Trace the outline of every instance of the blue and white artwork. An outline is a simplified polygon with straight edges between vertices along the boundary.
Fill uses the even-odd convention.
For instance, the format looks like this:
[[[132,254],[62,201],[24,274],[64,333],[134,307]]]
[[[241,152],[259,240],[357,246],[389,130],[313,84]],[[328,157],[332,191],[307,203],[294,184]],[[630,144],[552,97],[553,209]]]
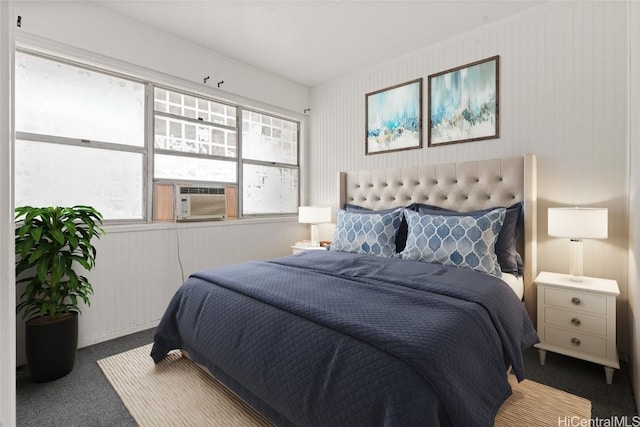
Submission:
[[[495,56],[481,61],[429,76],[429,146],[452,143],[494,138],[498,138],[498,63],[499,57]]]
[[[421,110],[422,106],[422,78],[366,95],[366,112],[367,116],[366,133],[366,154],[371,154],[415,148],[420,148],[422,144]]]

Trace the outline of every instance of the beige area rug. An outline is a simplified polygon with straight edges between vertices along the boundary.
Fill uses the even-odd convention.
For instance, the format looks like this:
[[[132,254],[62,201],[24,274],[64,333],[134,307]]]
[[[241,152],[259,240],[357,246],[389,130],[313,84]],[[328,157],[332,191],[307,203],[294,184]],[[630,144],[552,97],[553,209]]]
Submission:
[[[529,380],[518,383],[514,375],[509,375],[509,381],[512,387],[513,393],[501,407],[495,419],[495,426],[505,427],[518,426],[574,426],[590,425],[587,421],[583,424],[581,420],[589,420],[591,416],[591,402],[587,399]]]
[[[156,366],[150,356],[151,344],[100,360],[98,364],[136,422],[142,427],[183,426],[204,426],[237,427],[272,426],[269,422],[220,383],[178,352],[172,352]],[[510,376],[513,394],[504,404],[497,415],[495,425],[500,427],[523,426],[583,425],[578,420],[591,418],[591,404],[589,400],[528,380],[518,384],[514,377]]]

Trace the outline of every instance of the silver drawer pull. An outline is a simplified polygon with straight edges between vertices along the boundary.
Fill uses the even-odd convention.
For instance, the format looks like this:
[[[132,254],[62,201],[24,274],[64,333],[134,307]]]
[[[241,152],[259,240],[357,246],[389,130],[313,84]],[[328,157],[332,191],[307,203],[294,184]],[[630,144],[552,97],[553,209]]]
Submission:
[[[572,318],[571,320],[571,324],[574,326],[580,326],[581,322],[580,319],[576,318]]]
[[[574,297],[571,299],[571,303],[575,305],[580,305],[581,301],[578,297]]]
[[[575,346],[579,346],[581,343],[580,339],[575,337],[572,337],[571,339],[571,343]]]

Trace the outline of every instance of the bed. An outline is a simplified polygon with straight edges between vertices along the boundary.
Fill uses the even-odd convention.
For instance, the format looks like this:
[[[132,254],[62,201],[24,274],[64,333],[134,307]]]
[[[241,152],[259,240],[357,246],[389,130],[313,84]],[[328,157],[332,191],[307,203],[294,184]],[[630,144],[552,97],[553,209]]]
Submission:
[[[535,308],[533,281],[535,266],[535,156],[523,157],[339,174],[339,208],[334,241],[329,251],[308,251],[263,262],[251,262],[196,272],[181,286],[169,304],[155,335],[151,356],[158,363],[170,350],[180,349],[275,424],[279,426],[492,426],[496,412],[511,392],[506,373],[509,367],[519,380],[524,379],[522,351],[538,340],[525,306]],[[514,244],[522,260],[519,272],[524,303],[503,279],[494,252],[509,208],[520,207]],[[436,244],[423,238],[442,234],[444,225],[466,230],[462,239],[475,235],[480,226],[482,237],[473,241],[475,250],[461,257],[457,248],[452,262],[428,258],[440,252],[424,249]],[[406,241],[398,241],[400,226],[406,226]],[[456,232],[442,236],[442,249]]]

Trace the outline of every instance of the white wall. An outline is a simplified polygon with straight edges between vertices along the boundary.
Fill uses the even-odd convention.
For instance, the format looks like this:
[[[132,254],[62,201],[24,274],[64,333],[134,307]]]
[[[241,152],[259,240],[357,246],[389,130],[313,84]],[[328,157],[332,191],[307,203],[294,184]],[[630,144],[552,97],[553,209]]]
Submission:
[[[585,275],[617,279],[622,292],[618,301],[619,348],[626,353],[628,336],[627,319],[627,248],[628,226],[627,216],[626,101],[627,19],[625,2],[550,2],[522,14],[415,52],[312,89],[311,148],[314,170],[310,177],[311,202],[315,204],[333,204],[336,199],[336,186],[331,178],[340,170],[355,170],[515,156],[531,152],[538,156],[538,240],[539,270],[568,272],[568,241],[547,237],[547,207],[562,205],[600,206],[609,208],[609,238],[605,241],[585,241]],[[427,75],[492,56],[500,55],[500,139],[427,148],[426,133]],[[420,77],[424,78],[423,109],[423,149],[365,156],[365,94]]]
[[[14,45],[14,2],[0,2],[0,342],[2,346],[0,353],[0,426],[12,427],[16,422],[15,397],[15,354],[13,350],[16,336],[15,329],[14,303],[15,298],[14,260],[12,183],[13,177],[12,159],[13,133],[13,97],[12,93]]]
[[[636,407],[640,409],[640,254],[640,123],[638,119],[640,115],[640,3],[633,1],[629,1],[630,31],[629,55],[630,69],[629,73],[630,81],[629,99],[630,103],[629,118],[629,141],[631,174],[630,172],[629,222],[630,226],[629,257],[629,324],[630,362],[633,386],[635,391]]]
[[[85,346],[155,326],[183,277],[198,269],[257,259],[261,260],[292,253],[289,245],[308,236],[308,227],[298,224],[295,217],[268,220],[250,219],[211,224],[112,226],[106,228],[107,234],[99,241],[96,268],[88,276],[95,289],[91,306],[84,308],[80,322],[79,347]],[[67,57],[87,61],[142,78],[146,78],[255,108],[263,108],[301,121],[301,160],[305,165],[306,142],[308,138],[308,124],[302,112],[309,104],[309,89],[302,86],[227,59],[216,54],[128,20],[88,2],[35,2],[16,3],[16,13],[22,16],[22,27],[16,35],[20,46],[38,50],[57,50]],[[24,364],[23,322],[18,318],[17,364]],[[205,75],[220,76],[225,82],[222,90],[201,83]],[[302,200],[306,197],[305,189],[307,185],[303,169],[301,178]]]
[[[96,268],[86,275],[94,287],[91,306],[82,309],[79,330],[79,348],[156,326],[170,299],[178,287],[190,273],[203,269],[250,260],[261,260],[291,254],[291,243],[307,237],[309,230],[307,226],[298,224],[295,218],[265,220],[229,221],[212,224],[204,223],[169,223],[150,226],[116,226],[106,227],[106,233],[96,244],[97,249]],[[18,364],[24,364],[24,340],[18,339]],[[18,337],[22,335],[23,322],[19,322]]]
[[[16,12],[22,16],[22,29],[17,32],[39,35],[55,41],[130,63],[143,66],[149,69],[187,80],[223,97],[227,94],[234,94],[301,113],[309,106],[309,93],[308,88],[232,60],[218,54],[138,23],[89,2],[81,1],[26,1],[17,3]],[[222,91],[215,88],[215,83],[223,79]],[[202,84],[205,76],[212,76],[207,85]]]

